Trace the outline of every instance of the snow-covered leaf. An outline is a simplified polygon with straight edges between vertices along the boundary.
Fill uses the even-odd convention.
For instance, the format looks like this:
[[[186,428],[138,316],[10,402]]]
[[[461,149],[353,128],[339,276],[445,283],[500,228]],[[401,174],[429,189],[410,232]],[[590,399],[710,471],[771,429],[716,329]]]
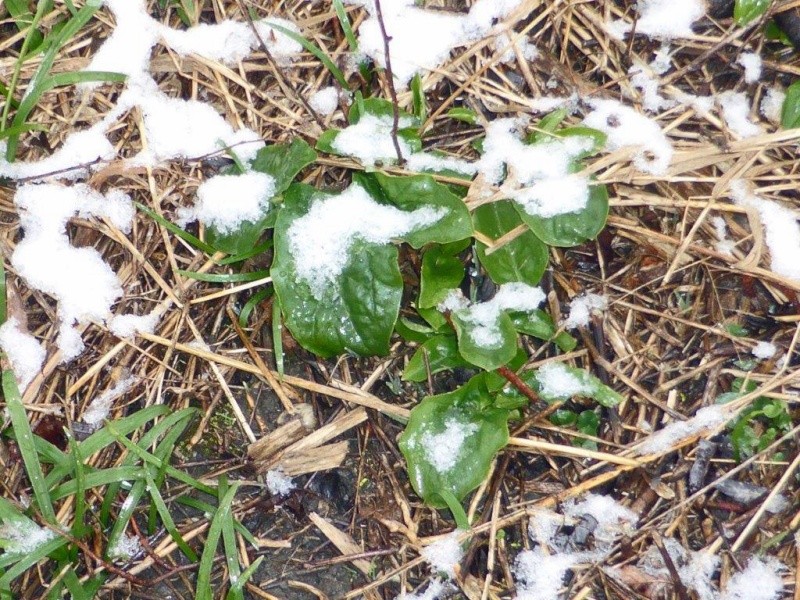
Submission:
[[[597,184],[591,186],[590,195],[585,208],[577,212],[564,214],[549,218],[544,218],[531,215],[519,207],[516,207],[521,219],[527,224],[540,240],[552,246],[567,247],[575,246],[595,238],[605,226],[608,214],[608,193],[605,185]]]
[[[402,280],[397,261],[397,251],[394,246],[373,244],[356,239],[350,249],[347,261],[334,283],[315,291],[298,276],[296,260],[290,245],[288,233],[293,222],[307,213],[315,196],[319,196],[313,188],[296,184],[288,189],[275,227],[275,257],[272,269],[273,282],[284,313],[286,325],[300,344],[308,350],[325,357],[348,351],[363,355],[380,355],[388,353],[389,341],[398,313],[402,294]]]
[[[498,450],[502,449],[508,442],[508,410],[494,408],[483,376],[478,376],[451,393],[427,397],[412,410],[406,429],[399,439],[399,446],[407,462],[411,484],[416,492],[429,505],[440,508],[447,507],[439,492],[447,490],[460,500],[482,483]]]
[[[271,145],[260,150],[251,164],[251,169],[271,176],[275,182],[274,197],[284,192],[301,170],[316,160],[317,156],[313,149],[302,139],[294,139],[291,143]],[[244,254],[254,247],[265,230],[274,224],[275,214],[269,205],[261,218],[256,221],[244,221],[235,232],[221,233],[212,226],[206,230],[206,241],[217,249],[232,255]]]
[[[452,321],[458,336],[458,345],[460,353],[468,362],[488,371],[504,365],[516,355],[519,341],[516,331],[509,315],[504,311],[499,313],[493,329],[493,339],[491,344],[486,343],[478,333],[476,337],[476,330],[482,329],[481,325],[469,320],[462,314],[457,311],[452,314]]]

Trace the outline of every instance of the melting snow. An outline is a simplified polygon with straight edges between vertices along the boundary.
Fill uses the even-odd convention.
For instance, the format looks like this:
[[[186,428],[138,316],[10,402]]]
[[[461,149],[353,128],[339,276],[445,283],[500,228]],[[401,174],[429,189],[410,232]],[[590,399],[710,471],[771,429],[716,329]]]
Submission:
[[[6,354],[16,377],[19,388],[22,393],[36,375],[40,372],[46,356],[46,351],[36,338],[23,328],[16,318],[10,317],[0,328],[0,347]]]
[[[318,114],[325,116],[331,115],[335,111],[338,106],[339,98],[338,90],[335,87],[331,86],[319,90],[312,95],[309,100],[310,105]]]
[[[644,440],[634,451],[638,455],[657,454],[668,450],[677,444],[693,436],[707,432],[721,426],[732,417],[731,411],[724,405],[715,405],[699,409],[693,418],[683,421],[677,421],[667,425]]]
[[[267,472],[266,477],[266,484],[269,491],[273,496],[285,496],[295,489],[296,485],[290,477],[285,474],[281,469],[272,469]]]
[[[749,117],[750,107],[750,102],[745,94],[729,91],[726,91],[716,96],[721,108],[723,117],[727,126],[734,134],[740,138],[746,138],[755,136],[763,133],[763,129],[757,124],[752,122]]]
[[[109,415],[113,401],[126,393],[136,382],[135,378],[131,377],[126,377],[104,392],[93,400],[83,414],[83,422],[98,428]]]
[[[197,198],[193,208],[179,211],[179,224],[184,224],[191,221],[198,220],[207,226],[213,226],[219,233],[226,234],[236,231],[244,221],[256,222],[266,213],[276,189],[274,178],[264,173],[252,171],[238,175],[219,175],[212,177],[201,184],[196,191]]]
[[[376,244],[385,244],[393,239],[440,220],[447,210],[424,207],[409,212],[375,202],[363,188],[354,184],[339,195],[320,198],[314,201],[308,213],[294,221],[287,232],[291,253],[295,260],[298,279],[308,285],[316,295],[320,295],[331,285],[344,269],[350,259],[350,249],[357,239]]]
[[[736,62],[744,67],[744,81],[749,84],[755,83],[760,79],[762,72],[762,58],[756,53],[751,52],[741,54]]]
[[[588,326],[592,312],[606,310],[607,306],[607,298],[601,295],[592,293],[588,293],[573,299],[570,305],[570,311],[567,319],[563,322],[563,326],[568,329]]]
[[[584,125],[603,131],[608,136],[607,145],[610,150],[631,146],[640,148],[633,161],[635,166],[641,171],[654,175],[663,175],[669,167],[674,149],[657,123],[616,100],[595,100],[590,102],[593,111],[587,115],[584,121]]]
[[[66,234],[67,221],[74,216],[104,216],[121,230],[128,231],[133,217],[133,208],[128,196],[118,191],[111,191],[105,196],[82,184],[66,187],[53,184],[20,186],[13,200],[20,213],[20,221],[25,233],[11,257],[11,264],[30,287],[49,294],[58,300],[58,313],[61,325],[57,344],[67,362],[83,350],[83,343],[74,326],[93,320],[104,322],[110,315],[110,306],[123,294],[119,279],[94,248],[72,246]]]
[[[26,518],[6,519],[0,527],[0,538],[6,542],[4,551],[9,554],[30,554],[49,541],[55,538],[56,534],[52,530],[38,526],[36,523]]]
[[[114,559],[123,560],[128,560],[134,557],[143,551],[143,549],[138,538],[139,537],[124,534],[119,537],[116,543],[107,550],[108,556]]]
[[[501,335],[497,322],[501,311],[515,311],[530,312],[536,309],[545,300],[545,296],[541,289],[523,283],[515,282],[499,286],[496,294],[491,300],[482,303],[470,304],[465,300],[459,300],[463,297],[460,290],[452,290],[448,296],[439,306],[439,310],[455,310],[460,318],[473,326],[470,330],[470,336],[476,345],[486,348],[498,346],[502,343]]]
[[[383,21],[390,41],[392,72],[398,86],[405,87],[415,74],[434,70],[448,58],[451,50],[487,35],[497,21],[504,19],[521,4],[523,0],[478,0],[467,14],[453,14],[416,8],[414,0],[382,0],[381,5]],[[352,4],[364,5],[371,16],[359,26],[359,49],[372,58],[382,67],[386,68],[384,41],[374,3],[370,0],[347,0]]]
[[[427,431],[421,436],[420,441],[423,445],[426,457],[432,466],[440,473],[445,473],[451,470],[457,463],[463,446],[466,440],[478,430],[478,426],[473,423],[467,423],[460,421],[454,417],[450,417],[445,422],[445,429],[437,434]]]
[[[457,529],[441,539],[424,547],[421,552],[422,556],[432,567],[435,572],[444,573],[451,579],[455,578],[455,566],[462,560],[464,553],[463,548],[457,537],[463,532]]]
[[[739,205],[753,208],[758,211],[763,226],[766,234],[766,241],[771,257],[771,268],[777,274],[800,281],[800,225],[798,225],[798,213],[775,202],[758,197],[751,193],[744,182],[740,180],[731,181],[731,198]]]
[[[635,33],[663,40],[688,37],[693,36],[692,24],[704,16],[706,8],[704,0],[640,0],[637,5],[639,15],[636,21]],[[633,24],[623,20],[617,20],[606,24],[607,30],[611,36],[617,39],[623,39],[625,34],[631,32]]]

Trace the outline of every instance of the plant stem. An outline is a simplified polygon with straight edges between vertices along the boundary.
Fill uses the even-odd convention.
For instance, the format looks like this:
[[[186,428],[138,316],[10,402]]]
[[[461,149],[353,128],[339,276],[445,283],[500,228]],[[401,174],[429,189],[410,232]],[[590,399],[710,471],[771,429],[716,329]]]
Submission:
[[[392,102],[393,116],[392,130],[391,132],[393,144],[397,155],[398,164],[401,165],[405,162],[402,153],[398,138],[399,118],[399,110],[396,90],[394,84],[389,45],[392,38],[388,36],[384,21],[380,0],[374,0],[377,18],[384,44],[385,68],[389,90]]]
[[[529,399],[534,404],[540,401],[538,394],[532,389],[512,370],[505,366],[501,366],[496,371],[507,380],[519,391]]]

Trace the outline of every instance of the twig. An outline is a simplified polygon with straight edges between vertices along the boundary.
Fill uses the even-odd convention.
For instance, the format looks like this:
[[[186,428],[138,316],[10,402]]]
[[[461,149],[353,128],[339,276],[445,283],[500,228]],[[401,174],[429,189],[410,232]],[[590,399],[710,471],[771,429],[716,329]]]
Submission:
[[[512,370],[505,366],[499,366],[497,372],[512,384],[519,391],[535,404],[539,402],[540,398],[536,392],[532,389]]]
[[[285,96],[294,95],[317,123],[320,127],[325,128],[325,123],[302,94],[287,83],[266,44],[257,29],[249,12],[246,8],[241,0],[237,0],[237,4],[245,17],[252,32],[264,53],[277,81]]]
[[[393,108],[393,119],[391,135],[393,143],[397,156],[398,164],[404,164],[404,160],[398,138],[399,118],[399,110],[398,101],[393,79],[393,75],[390,55],[389,44],[392,38],[388,36],[383,18],[381,4],[380,0],[374,0],[375,5],[376,15],[383,40],[385,61],[385,71]]]

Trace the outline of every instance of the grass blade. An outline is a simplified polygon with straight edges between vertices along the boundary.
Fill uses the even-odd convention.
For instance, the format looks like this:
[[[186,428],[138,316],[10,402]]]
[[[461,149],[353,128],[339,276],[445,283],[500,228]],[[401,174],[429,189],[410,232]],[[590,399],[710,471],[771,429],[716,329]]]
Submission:
[[[275,23],[264,21],[268,26],[282,33],[302,46],[307,51],[319,59],[330,72],[340,85],[345,89],[349,89],[349,85],[343,73],[323,51],[318,46],[301,35],[289,29]]]
[[[44,518],[48,523],[56,524],[56,519],[51,497],[46,484],[36,449],[33,435],[19,391],[14,373],[10,370],[4,370],[2,376],[2,385],[7,407],[11,420],[12,426],[28,477],[32,487],[35,499]]]
[[[202,273],[177,269],[179,275],[200,281],[215,283],[234,283],[255,281],[269,276],[270,272],[266,270],[262,270],[246,273],[218,274],[208,273]]]
[[[202,554],[199,567],[195,600],[213,600],[213,592],[211,586],[212,567],[218,543],[221,536],[224,522],[227,517],[225,513],[230,513],[232,509],[232,504],[239,486],[236,481],[227,491],[221,500],[212,520]]]
[[[210,255],[216,254],[216,249],[174,224],[167,220],[144,205],[138,202],[134,202],[135,206],[169,231],[182,239],[192,246]]]
[[[353,31],[352,27],[343,4],[341,0],[333,0],[333,6],[350,49],[354,53],[358,52],[358,42]]]

